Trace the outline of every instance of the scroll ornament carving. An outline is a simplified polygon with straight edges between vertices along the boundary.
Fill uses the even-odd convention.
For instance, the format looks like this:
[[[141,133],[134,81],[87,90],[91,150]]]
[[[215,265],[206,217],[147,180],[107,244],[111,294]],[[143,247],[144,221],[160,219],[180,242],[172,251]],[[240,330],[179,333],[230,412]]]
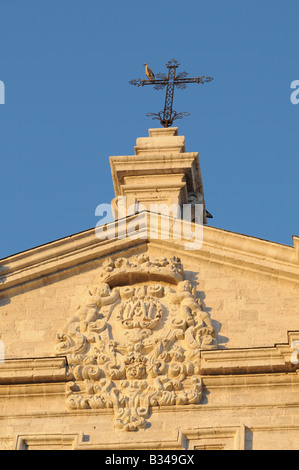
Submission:
[[[202,396],[202,382],[200,376],[200,350],[205,349],[213,349],[217,347],[214,329],[209,315],[204,312],[195,290],[190,282],[184,279],[183,268],[178,258],[150,261],[147,256],[142,255],[133,258],[131,262],[127,259],[107,260],[101,268],[99,284],[89,289],[86,297],[66,326],[63,332],[58,333],[55,349],[56,355],[67,355],[69,366],[66,403],[69,409],[113,409],[115,428],[127,431],[134,431],[149,426],[148,420],[152,407],[199,404]],[[110,286],[126,271],[128,280],[133,272],[134,284]],[[138,272],[143,282],[138,282]]]

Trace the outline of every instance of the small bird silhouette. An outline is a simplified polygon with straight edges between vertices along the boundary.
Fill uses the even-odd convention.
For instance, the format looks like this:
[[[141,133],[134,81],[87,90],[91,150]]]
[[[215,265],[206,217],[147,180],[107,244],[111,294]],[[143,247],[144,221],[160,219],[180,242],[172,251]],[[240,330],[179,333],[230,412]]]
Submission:
[[[142,64],[146,67],[145,72],[149,80],[153,81],[155,78],[155,76],[152,70],[149,68],[147,63],[144,63],[146,64]]]

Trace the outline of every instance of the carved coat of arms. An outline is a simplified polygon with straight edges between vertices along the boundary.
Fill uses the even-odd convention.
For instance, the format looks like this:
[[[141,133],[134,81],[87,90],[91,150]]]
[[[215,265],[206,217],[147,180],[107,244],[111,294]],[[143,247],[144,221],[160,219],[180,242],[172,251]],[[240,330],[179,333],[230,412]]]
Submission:
[[[147,427],[152,407],[199,404],[202,396],[202,382],[199,374],[201,349],[216,349],[215,332],[209,315],[203,311],[195,289],[190,282],[184,278],[183,267],[179,258],[151,260],[145,255],[137,255],[131,259],[121,258],[114,260],[109,259],[104,262],[99,273],[99,283],[88,290],[86,297],[68,322],[64,330],[58,333],[55,354],[67,356],[69,367],[69,381],[67,385],[67,407],[72,410],[113,408],[116,429],[131,431]]]

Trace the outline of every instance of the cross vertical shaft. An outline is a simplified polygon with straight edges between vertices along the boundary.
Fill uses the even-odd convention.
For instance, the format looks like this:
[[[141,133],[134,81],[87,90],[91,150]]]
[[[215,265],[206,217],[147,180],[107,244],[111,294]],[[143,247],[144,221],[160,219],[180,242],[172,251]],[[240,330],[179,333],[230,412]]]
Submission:
[[[176,71],[177,66],[170,66],[169,64],[168,69],[168,80],[166,88],[165,104],[164,108],[163,117],[161,124],[165,127],[169,127],[171,120],[174,95],[174,83]]]

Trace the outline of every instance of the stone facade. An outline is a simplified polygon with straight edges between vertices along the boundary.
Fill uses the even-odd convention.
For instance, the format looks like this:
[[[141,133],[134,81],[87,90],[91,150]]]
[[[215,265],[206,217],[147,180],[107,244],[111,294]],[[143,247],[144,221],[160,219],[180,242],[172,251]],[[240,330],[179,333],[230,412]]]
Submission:
[[[126,236],[99,239],[94,229],[0,260],[0,339],[5,350],[0,369],[0,449],[197,449],[297,449],[299,437],[299,383],[297,350],[299,343],[299,238],[294,237],[292,246],[285,246],[203,225],[203,244],[197,249],[187,249],[185,236],[175,237],[173,231],[167,239],[161,222],[154,236],[150,229],[149,205],[158,196],[162,200],[180,205],[189,201],[189,193],[196,192],[205,208],[198,153],[186,153],[184,140],[175,128],[150,130],[150,138],[138,139],[134,156],[110,157],[116,197],[127,196],[127,207],[137,202],[145,205],[145,210],[137,215],[128,213],[125,219]],[[173,227],[173,217],[165,213],[160,216]],[[133,225],[138,225],[138,237],[130,236]],[[106,229],[108,235],[114,226],[109,223]]]

